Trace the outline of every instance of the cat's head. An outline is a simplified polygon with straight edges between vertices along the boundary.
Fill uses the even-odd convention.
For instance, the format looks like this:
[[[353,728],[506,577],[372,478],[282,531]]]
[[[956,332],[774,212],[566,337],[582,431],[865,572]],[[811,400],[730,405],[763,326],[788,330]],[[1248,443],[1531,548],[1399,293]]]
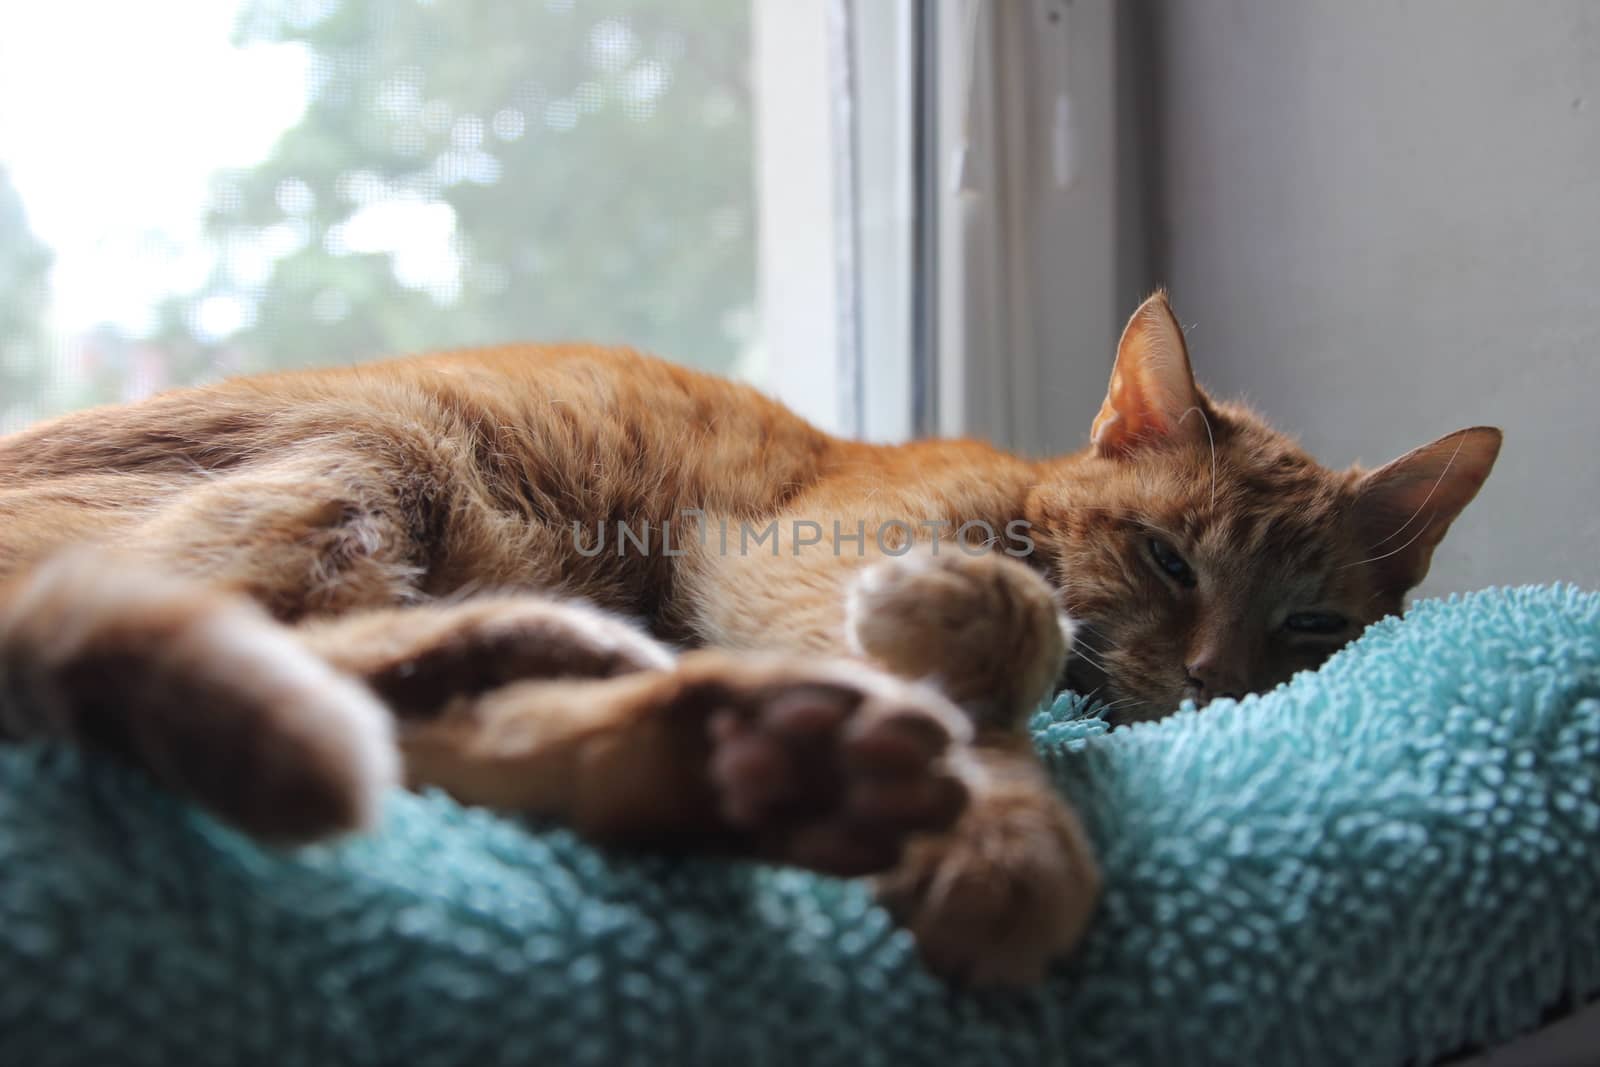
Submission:
[[[1424,578],[1435,546],[1485,481],[1498,455],[1502,434],[1486,426],[1456,431],[1374,470],[1329,471],[1243,406],[1213,401],[1194,381],[1181,328],[1159,292],[1135,312],[1121,339],[1107,397],[1094,423],[1088,451],[1056,461],[1028,499],[1030,531],[1079,630],[1068,681],[1112,704],[1115,719],[1130,720],[1166,714],[1187,697],[1200,701],[1264,691],[1303,669],[1314,668],[1373,621],[1401,611],[1406,593]]]

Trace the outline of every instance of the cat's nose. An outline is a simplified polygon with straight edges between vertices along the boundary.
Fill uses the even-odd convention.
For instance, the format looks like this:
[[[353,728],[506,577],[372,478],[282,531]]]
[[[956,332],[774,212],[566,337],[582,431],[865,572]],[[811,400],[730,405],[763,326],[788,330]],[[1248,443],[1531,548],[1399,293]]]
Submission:
[[[1196,692],[1197,703],[1203,704],[1215,699],[1240,699],[1248,688],[1242,672],[1232,665],[1210,656],[1202,656],[1186,665],[1189,684]]]

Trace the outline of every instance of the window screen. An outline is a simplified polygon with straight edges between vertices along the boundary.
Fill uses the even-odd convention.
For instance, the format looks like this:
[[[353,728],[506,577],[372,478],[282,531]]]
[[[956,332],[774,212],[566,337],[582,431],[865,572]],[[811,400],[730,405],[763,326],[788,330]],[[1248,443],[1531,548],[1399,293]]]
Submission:
[[[132,399],[166,387],[240,373],[495,341],[577,339],[629,343],[714,371],[752,374],[757,334],[750,0],[245,0],[177,0],[156,7],[67,1],[8,8],[0,34],[0,431],[84,404]]]

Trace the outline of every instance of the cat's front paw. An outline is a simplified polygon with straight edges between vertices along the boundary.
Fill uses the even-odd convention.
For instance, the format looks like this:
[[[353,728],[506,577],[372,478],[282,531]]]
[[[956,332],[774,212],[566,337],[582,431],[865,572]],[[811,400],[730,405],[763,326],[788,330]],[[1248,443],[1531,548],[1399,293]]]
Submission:
[[[915,936],[925,962],[934,971],[952,980],[977,985],[1019,985],[1042,980],[1050,963],[1068,954],[1081,939],[1099,899],[1100,877],[1088,840],[1075,813],[1053,792],[1027,756],[985,756],[987,773],[976,781],[967,811],[949,834],[913,841],[899,867],[878,882],[880,900]]]
[[[971,715],[981,727],[1011,730],[1050,693],[1061,673],[1070,644],[1070,626],[1061,613],[1049,583],[1024,564],[994,551],[972,554],[970,548],[943,543],[936,554],[927,547],[874,564],[859,575],[850,593],[848,624],[851,640],[868,656],[899,676],[930,681]]]

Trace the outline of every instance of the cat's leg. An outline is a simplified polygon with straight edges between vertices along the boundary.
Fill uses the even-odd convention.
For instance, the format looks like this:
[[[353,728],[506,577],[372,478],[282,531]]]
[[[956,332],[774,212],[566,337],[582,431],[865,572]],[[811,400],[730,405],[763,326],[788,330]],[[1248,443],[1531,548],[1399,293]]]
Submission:
[[[620,619],[580,605],[527,595],[503,595],[460,602],[367,611],[298,626],[300,640],[337,667],[368,682],[400,717],[399,734],[410,783],[441,787],[464,802],[563,820],[594,839],[702,849],[799,865],[840,875],[887,870],[913,832],[946,828],[959,810],[965,793],[962,778],[977,773],[965,751],[951,758],[952,741],[971,733],[958,712],[935,693],[857,664],[691,653],[677,663],[670,652]]]
[[[994,552],[975,555],[946,544],[936,558],[925,549],[871,565],[856,576],[849,598],[849,636],[863,653],[902,676],[932,680],[971,716],[978,731],[978,770],[967,809],[951,831],[914,840],[900,865],[880,881],[880,898],[917,936],[922,951],[936,969],[977,982],[1023,982],[1040,978],[1047,964],[1076,945],[1097,902],[1101,879],[1078,817],[1053,790],[1033,754],[1024,728],[1028,714],[1049,694],[1062,669],[1070,637],[1048,584],[1025,565]]]
[[[119,549],[162,571],[245,595],[283,621],[403,603],[417,598],[417,585],[430,563],[424,532],[431,498],[440,494],[420,471],[396,462],[376,460],[336,443],[326,446],[327,457],[308,449],[210,478],[170,498],[140,522],[117,535]]]
[[[374,820],[382,793],[399,779],[389,715],[368,690],[301,646],[289,631],[242,597],[154,572],[139,562],[91,548],[61,554],[11,579],[0,591],[0,738],[60,738],[119,757],[249,833],[269,840],[298,841],[363,827]]]
[[[673,665],[672,651],[619,617],[581,604],[528,594],[491,594],[460,601],[375,609],[306,621],[295,628],[301,642],[335,667],[364,681],[402,721],[428,719],[447,713],[454,704],[470,702],[508,683],[531,680],[602,679],[645,670],[663,670]]]
[[[929,683],[955,699],[976,726],[980,771],[970,782],[968,808],[950,832],[914,840],[903,862],[880,882],[881,899],[914,931],[932,963],[944,973],[1000,983],[1030,980],[1076,944],[1098,900],[1099,874],[1079,819],[1048,783],[1025,734],[1026,718],[1059,677],[1070,635],[1047,582],[1021,561],[948,540],[909,548],[896,557],[868,535],[861,543],[822,544],[806,552],[787,544],[767,552],[707,552],[688,557],[684,585],[697,606],[696,627],[716,645],[761,646],[855,655],[905,678]]]
[[[885,871],[897,860],[911,835],[948,828],[961,809],[974,768],[963,740],[971,728],[937,693],[852,662],[687,652],[672,668],[641,671],[609,679],[517,682],[454,704],[443,717],[402,725],[401,742],[410,781],[440,787],[466,802],[557,818],[598,840],[698,849],[850,875]]]

